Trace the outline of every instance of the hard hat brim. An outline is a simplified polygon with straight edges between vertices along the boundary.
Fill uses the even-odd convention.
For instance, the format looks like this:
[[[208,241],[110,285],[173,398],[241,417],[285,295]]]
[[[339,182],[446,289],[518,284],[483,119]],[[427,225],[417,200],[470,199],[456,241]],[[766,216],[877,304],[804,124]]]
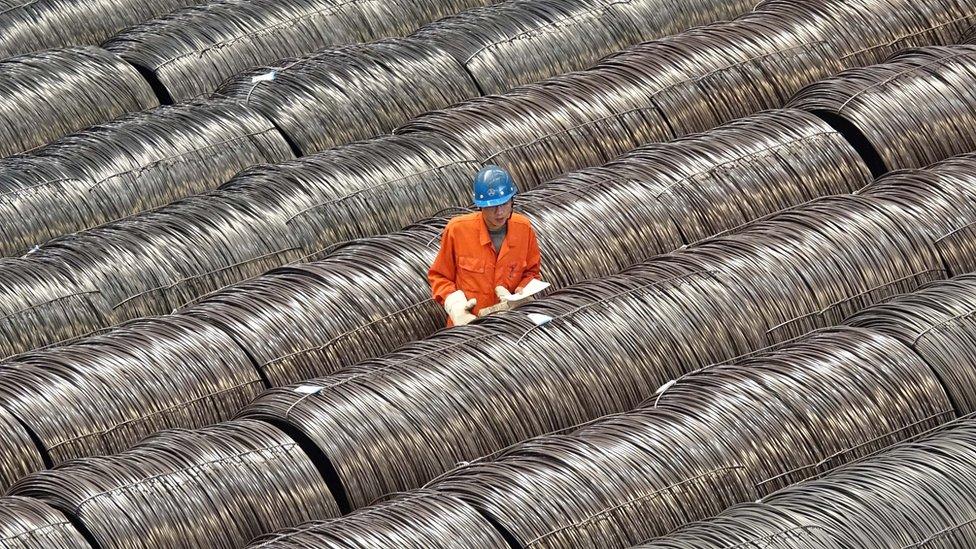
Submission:
[[[512,199],[516,195],[513,193],[508,195],[490,199],[479,200],[475,198],[474,203],[478,208],[486,208],[493,207],[505,204]]]

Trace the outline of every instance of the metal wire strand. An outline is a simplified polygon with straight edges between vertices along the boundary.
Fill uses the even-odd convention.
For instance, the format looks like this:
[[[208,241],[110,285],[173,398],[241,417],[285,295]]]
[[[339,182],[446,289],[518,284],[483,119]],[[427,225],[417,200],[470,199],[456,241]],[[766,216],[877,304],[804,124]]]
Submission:
[[[0,60],[0,130],[0,157],[31,150],[68,134],[117,117],[126,113],[144,110],[159,105],[149,86],[136,70],[118,57],[101,49],[92,47],[78,47],[47,51]]]
[[[89,549],[90,545],[79,531],[67,519],[62,513],[39,501],[25,497],[8,496],[0,498],[0,547],[7,549]]]
[[[953,423],[950,427],[917,442],[901,444],[882,454],[830,474],[822,479],[800,484],[764,498],[761,502],[733,507],[714,519],[690,525],[668,536],[639,545],[639,549],[782,549],[858,547],[878,549],[909,549],[939,547],[968,547],[976,543],[976,455],[973,450],[976,439],[976,421],[966,419]]]
[[[446,0],[442,1],[410,0],[393,3],[382,3],[359,0],[215,0],[202,5],[175,11],[157,20],[125,30],[109,40],[103,45],[137,67],[152,80],[167,102],[177,102],[210,94],[229,78],[252,67],[272,64],[281,59],[303,55],[331,46],[360,43],[390,36],[403,36],[423,24],[467,8],[486,4],[485,0]]]
[[[7,221],[0,228],[0,254],[9,255],[20,254],[51,239],[164,205],[183,197],[215,188],[243,169],[259,163],[281,161],[293,157],[289,146],[271,123],[247,108],[225,102],[213,102],[164,107],[120,118],[59,140],[29,154],[0,160],[0,215]]]
[[[731,18],[751,10],[753,6],[751,2],[703,0],[692,2],[676,2],[665,0],[592,0],[573,2],[562,0],[512,0],[485,7],[470,9],[422,27],[410,36],[427,40],[444,48],[469,71],[485,94],[503,93],[516,86],[538,81],[557,75],[588,68],[605,56],[635,44],[671,35],[693,27]]]
[[[509,549],[509,545],[495,527],[464,501],[451,495],[427,490],[418,490],[338,519],[308,523],[254,540],[247,548],[252,549],[326,549],[381,548],[396,547],[406,549],[460,549],[464,547],[477,547],[481,549]]]
[[[350,46],[333,50],[325,50],[302,58],[284,60],[274,67],[264,67],[245,72],[222,86],[215,94],[244,104],[264,115],[286,134],[292,144],[305,156],[340,145],[387,133],[412,118],[430,110],[443,108],[478,95],[478,89],[468,73],[445,52],[433,44],[413,39],[397,39]]]
[[[81,524],[100,548],[241,548],[253,537],[312,520],[338,516],[338,509],[317,469],[297,444],[271,425],[250,421],[234,421],[192,431],[168,431],[147,439],[131,450],[113,456],[76,460],[23,479],[11,489],[11,494],[35,498],[50,504]]]
[[[228,336],[215,327],[185,316],[168,316],[133,322],[66,347],[58,347],[19,356],[0,365],[0,403],[30,428],[48,463],[56,465],[72,458],[114,453],[127,449],[146,436],[165,429],[201,427],[229,419],[265,387],[249,359]]]
[[[12,413],[5,408],[0,408],[0,437],[3,450],[0,456],[0,490],[6,491],[14,482],[30,473],[40,470],[45,466],[42,456],[31,438],[31,434],[25,427]],[[4,533],[3,527],[6,523],[0,519],[0,536]],[[0,515],[4,505],[0,503]],[[0,546],[4,546],[2,540],[0,540]]]
[[[0,4],[0,28],[5,29],[0,39],[0,58],[4,58],[49,49],[71,46],[96,45],[123,29],[186,6],[202,3],[196,0],[94,0],[83,2],[67,2],[60,0],[2,0]]]
[[[976,141],[968,130],[976,121],[973,106],[976,102],[976,46],[955,46],[919,48],[898,53],[883,64],[850,70],[806,88],[791,101],[790,106],[815,112],[842,130],[874,164],[873,169],[887,171],[927,165],[951,156],[976,149]]]

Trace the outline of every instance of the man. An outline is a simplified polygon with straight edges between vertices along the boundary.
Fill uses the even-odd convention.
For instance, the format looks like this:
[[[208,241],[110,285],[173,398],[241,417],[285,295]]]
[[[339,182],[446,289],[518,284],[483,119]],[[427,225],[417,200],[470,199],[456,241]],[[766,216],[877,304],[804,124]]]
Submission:
[[[498,305],[502,299],[520,291],[530,281],[539,276],[541,259],[535,233],[529,220],[520,214],[513,214],[513,200],[518,189],[510,174],[498,166],[489,165],[479,171],[474,180],[474,203],[480,211],[453,218],[443,232],[440,250],[428,274],[434,298],[449,315],[448,326],[469,324],[483,310]],[[506,308],[504,302],[498,308]]]

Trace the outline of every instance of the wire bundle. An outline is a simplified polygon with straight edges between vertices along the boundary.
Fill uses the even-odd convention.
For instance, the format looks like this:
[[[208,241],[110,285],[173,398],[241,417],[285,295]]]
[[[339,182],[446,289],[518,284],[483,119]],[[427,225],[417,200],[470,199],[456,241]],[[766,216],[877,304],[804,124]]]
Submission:
[[[521,195],[516,202],[537,228],[546,264],[545,278],[560,286],[616,272],[643,259],[817,196],[848,192],[869,183],[869,172],[848,144],[821,121],[801,111],[778,111],[755,116],[705,134],[670,143],[645,146],[603,167],[571,174]],[[436,253],[441,222],[347,246],[324,260],[266,275],[220,292],[184,312],[205,318],[216,317],[245,344],[274,386],[324,374],[340,367],[392,351],[396,345],[426,336],[442,325],[443,315],[430,300],[425,274]],[[315,271],[315,276],[295,276],[296,269]]]
[[[280,422],[312,440],[333,467],[352,508],[363,506],[382,494],[419,486],[461,461],[483,456],[520,440],[572,426],[603,415],[633,408],[665,381],[702,366],[729,359],[837,322],[860,308],[945,275],[932,244],[921,230],[906,226],[866,198],[834,196],[754,224],[731,236],[719,238],[648,262],[619,275],[582,283],[513,312],[411,344],[390,355],[343,370],[328,378],[305,382],[300,395],[291,387],[269,391],[246,410],[244,415]],[[537,328],[528,312],[555,319]]]
[[[0,58],[60,47],[83,45],[96,45],[122,29],[183,7],[194,4],[197,0],[95,0],[83,2],[65,2],[57,0],[6,0],[0,3],[0,28],[4,28],[4,34],[0,38]]]
[[[796,96],[789,105],[817,113],[846,133],[873,162],[876,170],[886,171],[923,166],[957,154],[976,150],[976,140],[969,130],[976,121],[972,106],[976,101],[976,46],[962,45],[958,46],[920,48],[899,53],[883,64],[850,70],[810,86]]]
[[[412,39],[398,39],[355,45],[324,51],[297,59],[280,61],[279,66],[260,68],[245,72],[222,86],[217,93],[245,104],[272,120],[287,136],[301,154],[307,155],[339,145],[387,133],[408,120],[427,111],[445,107],[478,95],[477,87],[468,74],[444,51],[429,43]]]
[[[312,52],[331,46],[364,42],[388,36],[403,36],[422,24],[470,7],[484,4],[484,0],[455,0],[432,2],[420,0],[409,0],[393,3],[379,3],[362,0],[215,0],[202,5],[175,11],[160,19],[128,29],[107,41],[104,46],[136,66],[155,84],[157,91],[166,102],[177,102],[209,94],[227,79],[247,69]]]
[[[919,358],[894,339],[846,328],[812,335],[777,352],[746,362],[713,368],[680,379],[656,398],[654,406],[602,420],[575,433],[541,438],[516,446],[495,460],[463,467],[430,487],[462,498],[496,524],[520,547],[542,548],[581,547],[624,548],[652,536],[664,534],[685,523],[710,517],[733,503],[755,500],[759,496],[923,432],[954,416],[942,386]]]
[[[221,193],[221,200],[214,200],[207,194],[191,197],[152,212],[51,241],[30,255],[34,260],[60,270],[72,279],[88,281],[99,289],[112,311],[106,318],[112,324],[130,319],[168,313],[191,299],[301,257],[300,248],[280,221],[282,215],[266,211],[273,206],[252,203],[235,193]]]
[[[144,110],[159,105],[152,91],[138,72],[119,58],[99,48],[81,47],[48,51],[0,60],[0,140],[0,156],[6,156],[36,148],[68,134],[117,117],[125,113]]]
[[[0,498],[0,546],[11,549],[86,549],[90,546],[83,536],[61,513],[39,501],[28,498],[8,496]]]
[[[240,548],[255,536],[311,520],[337,516],[339,510],[314,465],[296,443],[268,424],[237,420],[193,431],[167,431],[141,442],[137,447],[115,456],[75,460],[49,471],[38,472],[14,485],[10,494],[37,498],[62,511],[83,527],[100,548]]]
[[[266,549],[284,547],[314,549],[366,547],[430,549],[460,549],[464,547],[476,547],[480,549],[509,549],[509,545],[496,529],[460,498],[432,491],[416,491],[385,503],[353,513],[338,520],[314,522],[254,540],[247,548],[254,549]]]
[[[693,3],[664,0],[590,0],[579,2],[560,0],[512,0],[481,8],[470,9],[422,27],[411,36],[432,42],[448,50],[472,75],[485,94],[499,94],[517,86],[589,67],[605,56],[633,44],[674,34],[693,27],[732,18],[753,9],[749,2],[702,0]]]
[[[973,291],[976,286],[976,279],[971,275],[963,275],[948,281],[935,283],[914,293],[895,298],[887,303],[863,312],[846,321],[849,325],[867,328],[896,337],[914,349],[936,373],[951,397],[956,410],[962,415],[976,413],[976,380],[973,375],[976,368],[973,351],[976,347],[976,299]]]
[[[4,451],[0,455],[0,490],[5,490],[20,478],[45,466],[40,454],[32,441],[30,434],[11,412],[4,408],[0,407],[0,442]],[[2,537],[5,533],[3,527],[7,523],[0,519],[0,546],[3,546]],[[0,497],[0,517],[3,513],[3,499]]]
[[[956,422],[949,427],[918,442],[901,444],[882,454],[832,473],[824,478],[788,488],[758,502],[739,505],[708,521],[690,525],[668,536],[640,545],[640,549],[724,549],[732,547],[745,549],[836,548],[909,549],[929,547],[969,547],[976,543],[976,508],[972,505],[976,497],[976,423],[969,419]]]
[[[12,256],[53,238],[164,205],[183,197],[215,188],[246,167],[259,163],[280,161],[293,157],[288,145],[272,124],[251,110],[228,102],[213,102],[166,107],[128,116],[61,139],[30,154],[0,159],[0,215],[7,221],[1,228],[0,253]]]
[[[77,284],[55,268],[31,260],[6,258],[0,260],[0,279],[4,290],[0,296],[0,357],[5,357],[56,342],[80,336],[107,325],[110,314],[109,307],[98,289]]]
[[[910,34],[909,43],[946,43],[955,39],[952,22],[973,14],[973,8],[950,3],[928,3],[924,7],[901,1],[897,8],[876,6],[877,0],[865,0],[855,3],[818,2],[809,14],[790,6],[771,3],[762,10],[734,22],[714,24],[626,50],[608,58],[591,69],[519,87],[503,95],[472,100],[446,111],[436,111],[402,126],[397,132],[429,131],[452,137],[476,150],[481,157],[510,169],[525,188],[572,169],[601,163],[643,142],[701,131],[760,110],[781,106],[799,88],[860,61],[881,60],[881,56],[852,53],[863,50],[870,52],[893,41],[891,34]],[[859,17],[862,23],[849,33],[836,31]],[[863,14],[886,13],[885,19],[863,20]]]
[[[167,316],[128,323],[102,335],[85,339],[73,345],[40,351],[21,356],[0,366],[0,403],[27,425],[50,463],[57,464],[72,458],[113,453],[124,450],[150,434],[173,427],[200,427],[229,419],[264,388],[249,359],[233,340],[216,327],[186,316]]]

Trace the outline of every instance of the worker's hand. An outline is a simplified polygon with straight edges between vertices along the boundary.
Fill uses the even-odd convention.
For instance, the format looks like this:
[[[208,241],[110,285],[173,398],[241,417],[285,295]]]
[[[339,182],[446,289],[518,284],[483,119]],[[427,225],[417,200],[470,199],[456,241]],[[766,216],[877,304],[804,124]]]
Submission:
[[[509,302],[505,301],[502,301],[497,304],[489,307],[483,308],[478,312],[478,317],[483,317],[497,312],[510,310],[511,306]]]
[[[475,299],[468,299],[462,290],[457,290],[445,298],[444,309],[450,317],[452,322],[456,326],[462,326],[468,324],[478,318],[470,312],[476,306],[477,302]]]
[[[496,286],[495,290],[496,296],[503,302],[505,302],[512,297],[512,293],[508,291],[506,287],[500,286]]]

